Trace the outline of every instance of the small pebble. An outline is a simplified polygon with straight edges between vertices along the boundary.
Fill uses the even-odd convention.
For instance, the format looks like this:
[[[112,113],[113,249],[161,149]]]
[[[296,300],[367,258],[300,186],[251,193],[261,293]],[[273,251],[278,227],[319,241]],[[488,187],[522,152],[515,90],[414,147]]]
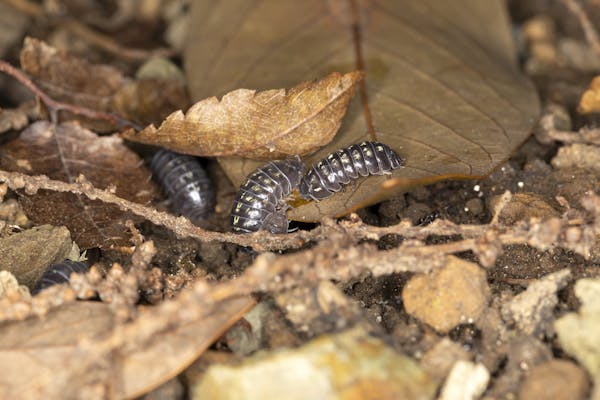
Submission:
[[[565,360],[555,359],[535,367],[531,371],[520,387],[518,398],[522,400],[536,399],[537,400],[577,400],[586,398],[589,388],[589,381],[587,375],[583,370],[573,363]]]
[[[444,267],[429,274],[420,274],[412,277],[403,289],[402,297],[407,312],[411,315],[428,324],[441,333],[446,333],[459,324],[471,323],[477,320],[486,309],[490,295],[490,291],[487,282],[486,272],[476,264],[451,256]]]

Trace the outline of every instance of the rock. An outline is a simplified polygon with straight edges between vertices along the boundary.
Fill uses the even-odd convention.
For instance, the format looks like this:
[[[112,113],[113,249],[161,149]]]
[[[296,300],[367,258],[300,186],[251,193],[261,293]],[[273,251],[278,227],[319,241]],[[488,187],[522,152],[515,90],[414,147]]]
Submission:
[[[490,377],[489,371],[482,364],[478,364],[466,361],[458,361],[452,369],[443,387],[439,400],[469,400],[478,399],[487,387]]]
[[[598,340],[598,335],[600,331],[600,306],[597,301],[600,295],[600,278],[595,279],[579,279],[575,285],[575,294],[581,300],[582,304],[578,313],[568,313],[561,318],[556,320],[554,324],[559,341],[563,349],[569,354],[575,357],[587,370],[591,377],[600,377],[600,340]]]
[[[417,222],[422,219],[428,215],[433,211],[429,206],[423,203],[413,203],[403,210],[400,216],[405,219],[409,219],[415,224],[419,223]]]
[[[62,261],[69,256],[73,246],[69,231],[64,227],[55,227],[48,225],[43,225],[0,239],[0,270],[10,271],[20,283],[31,288],[49,265]]]
[[[520,388],[518,398],[524,400],[532,399],[541,400],[576,400],[586,398],[589,388],[589,381],[585,372],[573,363],[565,360],[555,359],[543,364],[539,365],[532,369]]]
[[[237,399],[253,400],[274,399],[300,400],[311,399],[351,400],[388,399],[432,399],[435,393],[436,385],[418,365],[411,359],[398,353],[383,342],[370,336],[361,329],[354,329],[338,334],[326,335],[312,341],[300,348],[253,355],[238,365],[211,365],[199,384],[190,388],[191,399],[210,399],[214,400]]]
[[[505,321],[514,323],[516,327],[526,334],[540,337],[553,335],[554,308],[558,303],[556,292],[566,286],[570,279],[571,273],[567,268],[563,270],[549,274],[541,279],[532,282],[525,291],[517,295],[509,302],[502,306],[502,315]]]
[[[430,349],[425,353],[421,359],[421,367],[433,378],[439,379],[441,381],[449,374],[453,366],[459,361],[468,361],[472,358],[467,351],[460,344],[453,341],[448,338],[442,338]]]
[[[412,277],[403,289],[402,296],[405,308],[408,313],[431,326],[439,332],[446,333],[456,326],[463,323],[471,323],[478,319],[487,307],[490,294],[485,272],[476,264],[451,256],[447,260],[444,267],[429,274],[423,274]]]
[[[475,215],[478,215],[484,212],[484,205],[482,200],[478,198],[472,198],[465,203],[465,211],[467,211]]]

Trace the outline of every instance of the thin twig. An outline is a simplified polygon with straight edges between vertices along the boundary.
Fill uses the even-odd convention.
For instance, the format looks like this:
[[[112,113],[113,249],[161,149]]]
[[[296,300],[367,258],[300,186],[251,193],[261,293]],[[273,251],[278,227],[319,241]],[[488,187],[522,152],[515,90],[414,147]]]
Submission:
[[[32,194],[41,189],[83,195],[91,199],[115,205],[121,209],[142,217],[155,224],[166,227],[180,237],[190,237],[203,242],[215,241],[232,243],[253,248],[259,251],[299,248],[312,241],[317,242],[330,239],[334,235],[342,237],[345,242],[355,244],[362,239],[378,239],[385,235],[392,234],[400,235],[406,239],[423,240],[432,235],[445,236],[460,235],[464,240],[428,247],[427,255],[431,256],[471,250],[480,256],[484,265],[492,263],[500,252],[502,245],[524,243],[543,249],[551,247],[563,228],[580,229],[578,233],[573,232],[569,237],[580,237],[575,242],[561,241],[563,246],[588,257],[590,244],[595,238],[595,226],[582,226],[580,221],[572,221],[551,219],[543,223],[535,220],[510,227],[499,225],[457,225],[448,221],[440,220],[424,227],[416,227],[405,221],[390,227],[374,227],[366,225],[357,219],[337,223],[333,220],[325,219],[321,226],[311,231],[303,231],[282,235],[276,235],[264,232],[242,235],[209,231],[196,226],[185,218],[158,211],[153,208],[123,199],[108,191],[97,189],[81,175],[75,184],[52,180],[45,176],[31,176],[15,172],[0,171],[0,183],[5,181],[12,190],[24,189],[26,193]]]
[[[536,139],[544,144],[548,144],[554,141],[558,141],[569,144],[570,143],[582,143],[587,144],[600,145],[600,129],[594,128],[590,128],[586,126],[582,127],[579,131],[570,131],[558,129],[556,127],[556,115],[549,113],[540,118],[539,127],[535,133]]]
[[[579,21],[582,28],[587,41],[596,53],[600,54],[600,39],[598,33],[595,29],[588,16],[586,12],[576,0],[561,0],[562,2],[568,9]]]
[[[57,119],[57,113],[62,110],[70,112],[74,114],[97,120],[104,120],[109,122],[118,127],[133,127],[137,129],[141,128],[135,123],[126,120],[113,114],[103,112],[55,100],[38,87],[24,72],[3,60],[0,60],[0,71],[10,75],[34,93],[47,107],[50,113],[52,122],[56,123]]]

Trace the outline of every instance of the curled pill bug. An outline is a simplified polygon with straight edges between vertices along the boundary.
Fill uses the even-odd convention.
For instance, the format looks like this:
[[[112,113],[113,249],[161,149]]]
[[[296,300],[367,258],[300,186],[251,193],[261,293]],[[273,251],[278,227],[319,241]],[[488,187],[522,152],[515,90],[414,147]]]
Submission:
[[[299,185],[298,189],[302,197],[319,201],[327,198],[340,191],[345,185],[362,176],[389,174],[391,171],[404,166],[404,160],[391,148],[387,145],[379,142],[366,141],[361,143],[352,145],[346,148],[335,151],[315,164],[306,172]]]
[[[86,273],[89,271],[89,267],[86,263],[69,260],[68,259],[52,265],[45,270],[34,286],[31,294],[36,294],[45,289],[51,286],[70,282],[71,273],[78,273],[76,274]]]
[[[285,203],[285,199],[296,189],[301,179],[304,169],[304,165],[300,158],[296,156],[285,160],[272,161],[252,172],[241,187],[234,201],[231,213],[231,223],[234,233],[249,233],[261,230],[266,230],[272,233],[288,233],[288,220],[285,212],[289,206]]]
[[[150,167],[154,177],[166,193],[175,211],[189,219],[194,223],[207,219],[214,209],[216,202],[216,196],[213,186],[204,169],[196,158],[162,149],[154,155]]]

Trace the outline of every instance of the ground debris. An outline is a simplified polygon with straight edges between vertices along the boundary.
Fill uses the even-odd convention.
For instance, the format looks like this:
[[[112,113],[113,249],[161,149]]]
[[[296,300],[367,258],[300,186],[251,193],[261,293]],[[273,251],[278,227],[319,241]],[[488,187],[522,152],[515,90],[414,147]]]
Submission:
[[[0,273],[0,298],[13,297],[22,298],[26,298],[30,295],[29,288],[23,285],[19,285],[17,279],[9,271],[3,270]]]
[[[491,375],[485,366],[467,361],[457,361],[453,367],[442,389],[439,400],[471,400],[478,399],[487,387]]]
[[[283,311],[286,317],[298,331],[313,336],[346,328],[361,321],[366,323],[363,312],[356,302],[345,296],[341,290],[329,281],[320,281],[316,287],[300,287],[278,293],[274,297],[277,304]]]
[[[590,145],[579,143],[561,147],[556,155],[552,160],[552,165],[558,169],[568,169],[566,170],[579,169],[590,170],[597,174],[600,174],[600,147],[594,145]]]
[[[503,305],[502,310],[502,316],[507,323],[512,323],[525,334],[531,335],[542,338],[553,336],[553,317],[554,309],[558,302],[557,291],[565,287],[571,278],[571,270],[565,269],[560,271],[550,274],[538,280],[531,282],[525,291],[516,296],[509,302]]]
[[[600,342],[598,339],[598,332],[600,332],[600,308],[598,300],[600,297],[600,279],[581,279],[576,282],[575,287],[575,293],[582,303],[578,313],[569,313],[557,320],[554,324],[560,344],[565,351],[573,356],[586,368],[597,386],[600,381]]]
[[[546,362],[552,359],[552,352],[543,342],[530,336],[518,335],[514,336],[507,344],[507,347],[504,349],[506,361],[504,366],[498,376],[495,377],[494,384],[486,393],[486,398],[514,398],[518,391],[520,383],[524,374],[539,364]]]
[[[446,337],[445,337],[440,340],[430,349],[423,355],[420,362],[421,366],[429,375],[442,381],[450,372],[454,365],[459,361],[470,361],[471,356],[460,344],[453,341]]]

